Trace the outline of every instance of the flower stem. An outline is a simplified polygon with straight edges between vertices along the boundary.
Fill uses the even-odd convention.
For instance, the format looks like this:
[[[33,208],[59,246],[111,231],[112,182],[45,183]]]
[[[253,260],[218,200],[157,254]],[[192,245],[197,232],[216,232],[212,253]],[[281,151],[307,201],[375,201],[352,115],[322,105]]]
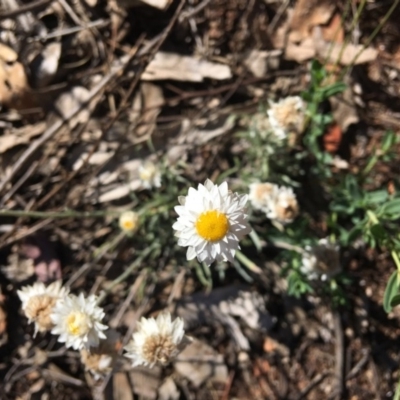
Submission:
[[[399,380],[397,384],[396,390],[394,395],[393,400],[400,400],[400,377]]]
[[[102,302],[115,286],[124,281],[130,276],[135,269],[139,267],[145,258],[156,248],[156,244],[153,244],[145,249],[137,259],[121,274],[109,284],[105,290],[103,290],[98,299],[97,304],[99,304]]]
[[[261,268],[260,268],[253,262],[242,253],[241,251],[237,250],[236,251],[236,258],[247,268],[253,272],[259,274],[262,272]]]
[[[71,210],[60,211],[56,212],[50,211],[36,211],[14,210],[0,210],[0,216],[18,217],[43,218],[70,218],[74,217],[79,218],[94,218],[103,217],[109,215],[116,215],[120,213],[119,211],[109,211],[111,210],[103,211],[86,211],[82,212]]]
[[[209,290],[211,290],[212,286],[212,282],[210,274],[210,270],[206,272],[206,269],[210,268],[203,264],[203,265],[199,263],[195,263],[194,265],[196,272],[196,274],[198,278],[204,287],[205,287]]]

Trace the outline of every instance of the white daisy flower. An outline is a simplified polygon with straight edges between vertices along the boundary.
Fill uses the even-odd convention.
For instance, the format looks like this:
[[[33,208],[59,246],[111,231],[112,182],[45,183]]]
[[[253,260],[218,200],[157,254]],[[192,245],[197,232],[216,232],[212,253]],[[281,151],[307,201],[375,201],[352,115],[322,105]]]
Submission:
[[[102,308],[97,306],[97,298],[94,294],[86,298],[81,292],[80,297],[73,295],[69,295],[58,301],[53,309],[51,316],[54,326],[51,333],[59,335],[58,341],[63,343],[65,342],[67,347],[71,347],[76,350],[84,348],[97,347],[99,343],[99,339],[104,339],[106,336],[103,331],[109,328],[101,323],[105,314]]]
[[[39,332],[43,332],[51,330],[54,326],[52,321],[50,315],[57,301],[68,294],[68,289],[64,288],[61,281],[56,281],[47,286],[46,286],[41,282],[37,282],[31,286],[26,286],[17,291],[19,297],[22,302],[22,309],[31,324],[33,321],[35,325],[35,335]]]
[[[157,188],[161,186],[161,174],[158,166],[151,161],[147,159],[139,168],[139,177],[144,188],[150,189],[154,187],[158,187]]]
[[[272,220],[284,224],[291,223],[297,216],[299,212],[299,208],[297,200],[292,188],[281,186],[281,187],[275,184],[267,183],[254,183],[250,185],[250,199],[254,208],[265,212],[267,217]]]
[[[132,211],[126,211],[122,213],[121,214],[119,218],[119,225],[122,231],[123,231],[128,234],[131,234],[135,232],[138,226],[139,218],[138,214],[136,212]]]
[[[188,261],[197,257],[199,262],[205,262],[208,266],[214,261],[233,261],[235,252],[239,248],[239,242],[246,234],[250,233],[251,229],[247,221],[247,215],[245,211],[245,206],[248,199],[248,195],[239,195],[228,190],[228,186],[226,182],[218,186],[207,180],[204,185],[199,184],[197,189],[189,188],[188,195],[179,197],[180,206],[176,206],[175,209],[179,216],[177,221],[172,227],[177,231],[175,235],[179,238],[178,245],[188,247],[187,254]]]
[[[300,268],[301,272],[307,276],[311,280],[321,279],[322,280],[326,280],[339,273],[342,268],[340,261],[339,250],[339,246],[330,243],[328,239],[320,239],[317,246],[311,247],[307,247],[302,259],[302,264]]]
[[[152,367],[157,363],[165,365],[180,352],[179,345],[182,341],[184,337],[184,321],[180,318],[176,318],[172,323],[170,313],[166,312],[161,312],[156,319],[152,318],[147,319],[142,317],[137,326],[137,332],[134,333],[131,340],[124,349],[127,350],[125,356],[133,360],[132,366],[145,365]]]
[[[298,96],[290,96],[275,103],[271,103],[270,108],[267,112],[270,124],[276,137],[281,140],[287,138],[290,133],[300,134],[304,131],[305,115],[305,111],[306,107],[304,101]]]

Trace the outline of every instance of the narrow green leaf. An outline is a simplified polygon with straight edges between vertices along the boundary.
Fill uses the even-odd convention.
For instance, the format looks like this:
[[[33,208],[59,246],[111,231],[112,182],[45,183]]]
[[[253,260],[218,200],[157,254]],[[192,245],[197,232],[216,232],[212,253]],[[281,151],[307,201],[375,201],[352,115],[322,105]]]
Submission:
[[[389,215],[396,214],[400,214],[400,199],[398,198],[396,199],[394,199],[386,203],[381,209],[382,213],[387,214],[391,214]]]
[[[399,305],[400,305],[400,294],[395,295],[393,298],[392,298],[390,302],[390,306],[393,308]]]
[[[391,303],[395,296],[399,294],[399,286],[398,271],[395,271],[391,276],[388,281],[384,294],[383,303],[384,310],[388,313],[392,310],[392,306]]]

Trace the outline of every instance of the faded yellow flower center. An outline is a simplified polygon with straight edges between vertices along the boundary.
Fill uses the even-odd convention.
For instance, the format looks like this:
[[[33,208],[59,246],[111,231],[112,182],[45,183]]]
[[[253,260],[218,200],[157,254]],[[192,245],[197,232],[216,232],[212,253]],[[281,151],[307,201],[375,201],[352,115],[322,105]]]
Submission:
[[[134,230],[136,226],[136,223],[132,220],[126,220],[122,222],[123,229],[129,231]]]
[[[78,336],[86,334],[89,330],[90,326],[89,325],[89,321],[88,317],[84,313],[77,311],[70,313],[67,318],[67,328],[70,334],[75,335],[73,336]]]
[[[211,211],[206,211],[200,214],[195,224],[197,232],[203,239],[214,242],[218,241],[225,237],[229,229],[229,223],[228,219],[226,215],[216,210],[209,210]]]
[[[154,335],[147,338],[143,345],[142,352],[143,350],[143,358],[150,364],[156,363],[167,364],[172,356],[176,350],[176,344],[172,340],[171,336],[167,335]]]
[[[53,326],[50,316],[54,305],[55,305],[57,298],[45,294],[41,295],[33,296],[29,301],[26,306],[25,311],[26,316],[31,320],[35,321],[37,325],[37,329],[42,332],[45,331],[50,330]]]

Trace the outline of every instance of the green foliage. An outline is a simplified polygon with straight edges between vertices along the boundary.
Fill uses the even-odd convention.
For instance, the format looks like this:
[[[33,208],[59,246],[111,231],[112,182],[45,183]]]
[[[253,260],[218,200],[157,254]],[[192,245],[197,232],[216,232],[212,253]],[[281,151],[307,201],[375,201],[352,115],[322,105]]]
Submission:
[[[399,272],[395,271],[391,276],[388,281],[384,294],[383,305],[386,312],[389,313],[393,307],[400,304],[400,296],[399,291],[400,287]]]

